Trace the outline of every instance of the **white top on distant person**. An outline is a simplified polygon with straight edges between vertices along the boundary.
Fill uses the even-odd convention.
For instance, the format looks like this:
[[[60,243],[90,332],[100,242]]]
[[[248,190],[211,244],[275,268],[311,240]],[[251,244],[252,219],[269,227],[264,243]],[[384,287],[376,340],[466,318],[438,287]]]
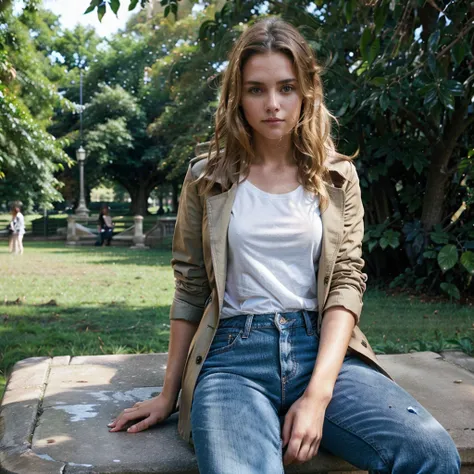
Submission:
[[[21,208],[19,204],[14,204],[11,209],[12,219],[9,226],[11,231],[9,242],[9,252],[16,254],[23,254],[23,237],[25,233],[25,223],[23,214],[21,212]]]

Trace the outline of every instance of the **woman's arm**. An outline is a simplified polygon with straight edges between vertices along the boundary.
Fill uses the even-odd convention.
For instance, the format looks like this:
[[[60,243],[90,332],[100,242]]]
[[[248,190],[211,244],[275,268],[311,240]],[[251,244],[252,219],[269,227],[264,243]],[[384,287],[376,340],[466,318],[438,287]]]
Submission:
[[[332,307],[326,311],[323,320],[321,330],[318,354],[316,362],[311,379],[305,391],[305,395],[311,398],[326,407],[329,403],[331,399],[335,383],[344,359],[355,323],[353,314],[342,307]]]
[[[163,389],[160,395],[149,400],[137,403],[131,408],[126,409],[109,425],[111,432],[121,431],[133,420],[143,420],[129,427],[127,432],[137,432],[142,431],[157,423],[166,419],[174,410],[181,386],[181,380],[189,347],[197,328],[196,324],[181,320],[172,320],[171,324],[169,345],[168,352],[168,359]]]

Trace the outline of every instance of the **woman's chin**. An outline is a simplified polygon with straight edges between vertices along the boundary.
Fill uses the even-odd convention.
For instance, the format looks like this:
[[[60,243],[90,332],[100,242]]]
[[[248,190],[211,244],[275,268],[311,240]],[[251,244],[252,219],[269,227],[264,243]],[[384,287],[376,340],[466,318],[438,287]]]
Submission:
[[[289,137],[291,135],[291,131],[283,131],[279,130],[278,132],[277,130],[273,131],[263,130],[258,133],[262,139],[270,141],[280,141],[284,139]]]

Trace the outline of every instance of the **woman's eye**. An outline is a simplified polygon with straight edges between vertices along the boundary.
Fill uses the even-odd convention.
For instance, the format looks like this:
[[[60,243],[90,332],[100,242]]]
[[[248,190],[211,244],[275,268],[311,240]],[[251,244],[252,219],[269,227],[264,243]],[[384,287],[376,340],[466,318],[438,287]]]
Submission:
[[[258,87],[253,87],[249,89],[249,92],[252,94],[257,94],[261,92],[261,89]]]
[[[284,87],[283,85],[282,91],[286,93],[292,92],[294,90],[294,86],[290,85],[285,85]]]

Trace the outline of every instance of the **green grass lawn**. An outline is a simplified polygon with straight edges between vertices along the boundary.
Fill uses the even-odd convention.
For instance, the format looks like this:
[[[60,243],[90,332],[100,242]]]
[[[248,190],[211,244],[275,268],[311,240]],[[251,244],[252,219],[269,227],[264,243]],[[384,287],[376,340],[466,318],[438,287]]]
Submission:
[[[168,313],[173,294],[174,283],[170,264],[171,254],[169,250],[134,251],[124,247],[67,247],[61,242],[25,242],[25,253],[21,257],[8,254],[6,241],[2,241],[0,254],[0,395],[6,378],[14,363],[26,357],[44,356],[161,352],[167,350],[169,331]],[[377,352],[406,352],[410,350],[437,350],[464,345],[464,350],[471,351],[474,328],[474,308],[446,303],[424,303],[404,295],[390,296],[381,291],[369,290],[366,295],[361,326]]]

